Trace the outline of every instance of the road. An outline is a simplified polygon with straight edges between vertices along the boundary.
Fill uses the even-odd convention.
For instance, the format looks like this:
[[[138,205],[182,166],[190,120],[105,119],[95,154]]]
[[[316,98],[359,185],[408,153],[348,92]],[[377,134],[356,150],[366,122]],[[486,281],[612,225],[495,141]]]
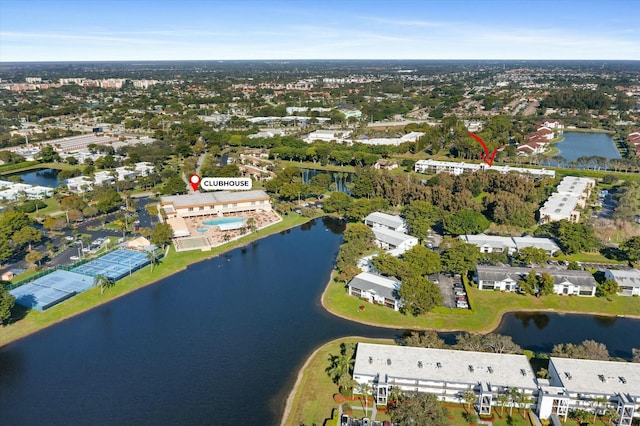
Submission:
[[[90,242],[94,241],[99,238],[110,237],[122,237],[122,231],[106,228],[100,229],[103,222],[107,223],[115,220],[120,211],[115,211],[104,216],[94,218],[86,220],[76,225],[75,230],[70,229],[66,229],[62,235],[56,235],[46,239],[40,244],[34,246],[34,249],[44,252],[48,251],[44,242],[50,241],[56,248],[67,247],[42,266],[70,265],[78,260],[70,258],[74,256],[80,257],[82,253],[80,245],[76,243],[74,233],[87,234],[91,236]],[[149,198],[149,194],[138,194],[134,199],[136,209],[135,213],[138,217],[138,226],[148,228],[152,228],[159,221],[157,217],[149,215],[145,207],[148,204],[156,203],[157,201]],[[8,269],[27,269],[30,265],[24,260],[20,260],[14,263],[3,265]],[[36,228],[46,232],[41,226]]]

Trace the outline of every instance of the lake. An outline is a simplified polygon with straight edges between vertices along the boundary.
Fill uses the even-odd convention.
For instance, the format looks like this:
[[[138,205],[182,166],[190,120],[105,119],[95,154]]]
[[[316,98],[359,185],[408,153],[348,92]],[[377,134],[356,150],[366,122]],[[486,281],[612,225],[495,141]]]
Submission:
[[[24,172],[14,175],[15,176],[20,176],[23,182],[27,184],[34,185],[56,188],[61,184],[58,180],[58,176],[59,170],[55,169],[48,168],[46,169],[41,169]]]
[[[277,424],[283,412],[286,397],[302,364],[315,348],[332,339],[350,335],[393,338],[400,334],[399,330],[373,328],[334,317],[321,307],[320,296],[329,278],[342,236],[343,223],[324,218],[269,237],[215,258],[188,267],[185,271],[1,348],[0,353],[0,424],[89,424],[93,425],[136,424],[162,425],[191,424],[242,425]],[[499,329],[526,349],[550,348],[554,344],[591,338],[605,342],[613,354],[629,354],[633,345],[640,346],[640,321],[627,319],[595,320],[589,316],[547,314],[539,319],[511,315],[505,317]],[[443,336],[452,343],[454,335],[446,332]]]
[[[613,139],[610,135],[602,133],[591,133],[571,132],[569,131],[564,133],[564,139],[555,146],[561,151],[558,155],[563,157],[568,161],[573,161],[580,157],[587,156],[599,156],[611,159],[622,158],[616,147]]]
[[[578,344],[585,340],[594,340],[606,345],[611,356],[629,359],[632,357],[631,351],[633,347],[640,348],[640,320],[627,318],[553,313],[539,313],[521,312],[506,314],[495,332],[512,336],[515,343],[531,351],[550,353],[554,345],[560,343],[571,343]]]
[[[343,225],[330,220],[316,221],[232,251],[225,255],[193,265],[185,271],[0,349],[0,425],[27,424],[151,424],[155,425],[198,424],[237,425],[276,424],[282,414],[285,399],[304,360],[318,345],[346,334],[392,338],[399,332],[344,321],[326,312],[319,303],[320,296],[329,278],[342,236]]]

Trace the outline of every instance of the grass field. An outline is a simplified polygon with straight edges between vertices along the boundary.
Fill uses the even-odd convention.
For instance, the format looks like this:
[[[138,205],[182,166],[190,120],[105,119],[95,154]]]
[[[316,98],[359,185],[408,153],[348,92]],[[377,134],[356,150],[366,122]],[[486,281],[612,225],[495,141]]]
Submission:
[[[622,315],[640,317],[640,305],[637,298],[617,296],[611,301],[601,298],[551,295],[539,298],[511,293],[495,291],[482,291],[475,288],[467,288],[472,311],[458,309],[438,308],[437,311],[416,317],[399,313],[383,306],[370,304],[347,294],[343,283],[332,282],[327,287],[323,296],[323,305],[331,312],[342,317],[363,323],[394,328],[421,329],[431,329],[443,331],[456,331],[461,330],[487,333],[498,326],[503,314],[512,311],[539,311],[592,314],[613,316]],[[360,310],[359,306],[364,306],[365,310]]]
[[[197,250],[195,251],[177,252],[171,247],[168,256],[162,259],[161,264],[154,266],[153,271],[147,267],[117,282],[115,286],[101,294],[99,288],[93,288],[43,312],[32,310],[25,313],[24,317],[11,324],[0,327],[0,346],[4,345],[82,312],[109,301],[185,269],[188,265],[217,255],[248,243],[252,241],[283,230],[297,226],[310,220],[296,214],[283,217],[283,221],[234,241],[205,252]]]
[[[359,342],[389,344],[394,344],[392,340],[382,339],[370,339],[351,337],[329,342],[321,347],[308,359],[306,364],[300,372],[298,380],[288,403],[290,409],[283,420],[283,424],[289,426],[297,426],[301,424],[323,424],[325,420],[332,418],[332,409],[338,410],[338,405],[333,399],[333,395],[339,391],[337,387],[325,372],[325,368],[329,365],[328,360],[330,354],[340,354],[340,343],[354,343]],[[353,407],[357,407],[357,402],[349,402]],[[364,413],[360,410],[354,410],[354,413]],[[337,423],[327,422],[326,425],[334,425]],[[337,420],[338,416],[333,416]]]

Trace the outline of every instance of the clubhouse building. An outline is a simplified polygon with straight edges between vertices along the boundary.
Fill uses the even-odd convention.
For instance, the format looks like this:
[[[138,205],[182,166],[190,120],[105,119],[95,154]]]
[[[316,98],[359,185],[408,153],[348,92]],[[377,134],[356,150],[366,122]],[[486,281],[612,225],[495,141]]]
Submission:
[[[166,214],[167,218],[177,217],[182,218],[188,218],[200,216],[222,216],[245,212],[258,211],[271,211],[271,204],[269,195],[261,190],[252,190],[235,192],[227,191],[209,192],[170,196],[161,197],[160,205],[162,209]]]

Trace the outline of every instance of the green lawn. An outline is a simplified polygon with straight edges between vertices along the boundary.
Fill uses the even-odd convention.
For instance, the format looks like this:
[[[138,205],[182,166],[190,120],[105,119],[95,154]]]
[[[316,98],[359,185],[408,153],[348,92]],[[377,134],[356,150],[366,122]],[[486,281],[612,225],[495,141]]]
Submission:
[[[601,298],[551,295],[539,298],[498,291],[481,291],[476,288],[468,288],[471,311],[458,309],[438,308],[437,311],[416,317],[399,313],[379,305],[373,305],[347,294],[343,283],[332,282],[327,287],[323,296],[323,304],[331,312],[339,316],[364,323],[395,328],[422,329],[432,329],[444,331],[464,330],[478,332],[489,332],[497,327],[503,314],[512,311],[541,311],[575,313],[584,313],[604,315],[623,315],[640,317],[640,302],[635,297],[614,297],[611,302]],[[360,310],[359,306],[364,306],[365,310]]]
[[[329,365],[328,360],[330,354],[340,354],[340,343],[354,343],[359,342],[389,344],[394,344],[392,340],[384,339],[370,339],[351,337],[337,340],[328,343],[319,348],[308,360],[306,365],[300,373],[294,395],[288,398],[292,398],[289,412],[283,424],[289,426],[296,426],[302,424],[324,424],[325,419],[332,419],[332,410],[338,410],[338,404],[334,402],[333,395],[338,392],[338,389],[325,372],[325,368]],[[326,425],[337,425],[337,416],[333,416],[336,422],[327,422]],[[358,402],[348,402],[354,407],[358,406]],[[354,413],[364,413],[360,410],[354,410]]]
[[[199,250],[182,252],[176,252],[172,247],[168,255],[151,271],[151,267],[146,267],[131,276],[118,281],[114,287],[101,294],[99,288],[93,288],[43,312],[34,310],[28,311],[24,317],[12,324],[0,327],[0,346],[4,345],[35,332],[41,329],[99,305],[166,277],[186,268],[190,264],[215,256],[263,237],[304,223],[310,219],[295,214],[283,217],[283,221],[234,241],[205,252]],[[27,275],[23,274],[20,279]]]
[[[608,263],[617,264],[620,262],[606,258],[602,254],[598,253],[575,253],[577,254],[566,255],[562,255],[557,257],[558,260],[562,260],[579,262],[592,263]]]
[[[55,198],[48,198],[43,200],[47,207],[41,208],[34,212],[29,214],[30,219],[35,219],[39,217],[43,218],[52,213],[58,211],[60,211],[60,207],[58,203]]]

